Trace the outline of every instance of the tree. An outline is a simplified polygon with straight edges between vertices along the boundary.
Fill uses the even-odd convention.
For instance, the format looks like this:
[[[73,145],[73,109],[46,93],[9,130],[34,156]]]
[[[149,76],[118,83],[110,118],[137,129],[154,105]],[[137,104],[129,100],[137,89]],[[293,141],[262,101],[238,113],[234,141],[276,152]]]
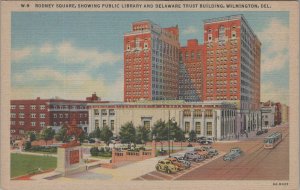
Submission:
[[[102,140],[107,144],[108,144],[110,139],[113,135],[112,131],[107,127],[109,126],[104,126],[100,134],[100,136],[101,140]]]
[[[136,135],[136,142],[140,144],[144,142],[150,141],[149,140],[150,130],[144,126],[140,126],[137,128]]]
[[[136,131],[134,126],[132,122],[128,122],[121,126],[120,133],[121,144],[122,143],[135,143],[136,141]]]
[[[67,128],[62,127],[55,136],[55,139],[58,141],[62,141],[64,143],[69,141],[70,139],[71,138],[67,136]]]
[[[189,137],[190,141],[194,142],[195,140],[196,142],[196,132],[193,130],[191,130],[189,134]]]
[[[158,120],[154,125],[152,132],[152,136],[155,135],[157,141],[166,140],[168,139],[168,128],[165,122],[161,120]]]
[[[89,134],[89,138],[96,138],[100,139],[101,133],[101,131],[99,127],[96,127],[94,131],[93,131]]]
[[[45,140],[47,146],[47,141],[50,140],[52,140],[54,138],[55,132],[51,127],[49,128],[45,128],[47,129],[42,130],[41,137],[41,139]]]
[[[26,141],[24,147],[25,150],[29,150],[31,147],[31,142],[30,141]]]
[[[36,140],[36,136],[35,133],[34,133],[30,131],[29,133],[28,131],[28,137],[30,141],[31,142],[35,140]]]

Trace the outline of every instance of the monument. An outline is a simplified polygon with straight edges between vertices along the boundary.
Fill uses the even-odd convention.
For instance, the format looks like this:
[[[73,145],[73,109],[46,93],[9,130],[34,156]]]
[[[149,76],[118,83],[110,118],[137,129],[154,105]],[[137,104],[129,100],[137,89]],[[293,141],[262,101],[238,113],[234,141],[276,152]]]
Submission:
[[[63,146],[58,147],[57,154],[57,166],[56,171],[62,173],[63,176],[85,171],[86,169],[85,162],[84,164],[82,149],[79,142],[78,141],[79,136],[83,133],[82,129],[77,127],[76,120],[74,117],[71,123],[72,124],[65,124],[63,127],[67,129],[67,131],[66,135],[73,138],[74,139],[70,142],[62,145]]]

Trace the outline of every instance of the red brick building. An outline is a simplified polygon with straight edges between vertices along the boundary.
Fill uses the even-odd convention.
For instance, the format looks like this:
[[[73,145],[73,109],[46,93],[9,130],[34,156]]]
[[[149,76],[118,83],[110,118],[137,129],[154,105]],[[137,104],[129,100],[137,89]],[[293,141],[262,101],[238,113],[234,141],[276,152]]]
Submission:
[[[203,65],[203,100],[223,100],[235,102],[238,106],[240,118],[238,122],[241,122],[242,130],[254,130],[259,124],[260,86],[260,63],[261,43],[247,22],[243,15],[235,15],[231,16],[204,20],[204,41],[206,56],[206,60]]]
[[[37,99],[25,100],[11,100],[11,136],[12,140],[21,138],[27,131],[37,132],[41,131],[44,127],[51,127],[57,130],[65,123],[70,123],[75,117],[77,125],[86,131],[88,126],[88,117],[87,102],[101,102],[101,99],[94,94],[93,93],[92,97],[87,97],[87,100],[66,100],[57,98],[49,99],[42,99],[38,97]]]
[[[202,85],[203,87],[203,78],[202,69],[204,61],[204,51],[203,45],[198,44],[198,40],[196,39],[192,39],[187,41],[187,46],[183,47],[180,48],[179,69],[180,67],[179,78],[179,98],[180,100],[191,101],[201,101],[203,100],[202,96],[203,90]]]
[[[180,48],[179,41],[179,31],[178,27],[162,28],[149,20],[145,20],[143,21],[139,21],[132,24],[131,32],[125,34],[124,37],[124,101],[129,102],[136,101],[140,99],[154,100],[173,99],[178,99],[178,95],[179,49]]]

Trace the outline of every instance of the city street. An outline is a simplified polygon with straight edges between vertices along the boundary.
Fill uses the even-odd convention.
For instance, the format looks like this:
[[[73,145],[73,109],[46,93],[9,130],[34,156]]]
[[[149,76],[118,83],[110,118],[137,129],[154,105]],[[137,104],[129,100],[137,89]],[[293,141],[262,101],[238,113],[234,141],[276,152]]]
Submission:
[[[193,164],[192,168],[172,174],[168,174],[160,172],[154,171],[136,178],[135,180],[244,180],[288,180],[289,174],[289,146],[288,127],[278,127],[274,128],[270,128],[268,133],[258,136],[253,135],[254,131],[249,137],[238,142],[237,141],[227,142],[216,142],[213,147],[217,149],[221,152],[227,152],[234,147],[240,147],[244,153],[239,157],[232,161],[223,161],[222,156],[220,156],[213,160],[206,160],[205,163]],[[283,139],[281,143],[279,143],[275,149],[263,149],[263,138],[275,131],[281,131],[283,135]]]

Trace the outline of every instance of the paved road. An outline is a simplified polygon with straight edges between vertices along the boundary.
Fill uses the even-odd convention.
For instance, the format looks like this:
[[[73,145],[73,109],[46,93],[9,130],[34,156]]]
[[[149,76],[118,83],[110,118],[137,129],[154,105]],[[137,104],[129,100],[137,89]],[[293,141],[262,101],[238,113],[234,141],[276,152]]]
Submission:
[[[277,145],[276,149],[264,149],[262,142],[263,137],[267,135],[260,136],[251,140],[237,143],[233,143],[231,146],[221,145],[215,145],[220,147],[218,149],[230,149],[230,147],[237,146],[241,147],[245,153],[240,157],[233,161],[225,162],[220,158],[211,163],[208,164],[190,172],[176,179],[179,180],[208,180],[212,179],[217,180],[282,180],[288,180],[289,172],[289,146],[288,127],[279,128],[271,129],[269,133],[273,131],[283,131],[283,141]]]
[[[232,161],[223,161],[222,156],[217,157],[212,160],[205,160],[204,163],[193,163],[190,169],[178,172],[174,174],[169,174],[153,171],[135,178],[135,180],[244,180],[287,180],[289,175],[289,153],[288,146],[289,142],[288,131],[289,127],[278,127],[269,129],[269,133],[257,136],[256,136],[254,131],[250,136],[252,137],[241,141],[221,142],[214,143],[213,147],[224,153],[229,151],[233,147],[239,147],[245,152],[242,156]],[[263,138],[275,131],[281,131],[283,134],[283,141],[277,145],[276,149],[263,149]]]

